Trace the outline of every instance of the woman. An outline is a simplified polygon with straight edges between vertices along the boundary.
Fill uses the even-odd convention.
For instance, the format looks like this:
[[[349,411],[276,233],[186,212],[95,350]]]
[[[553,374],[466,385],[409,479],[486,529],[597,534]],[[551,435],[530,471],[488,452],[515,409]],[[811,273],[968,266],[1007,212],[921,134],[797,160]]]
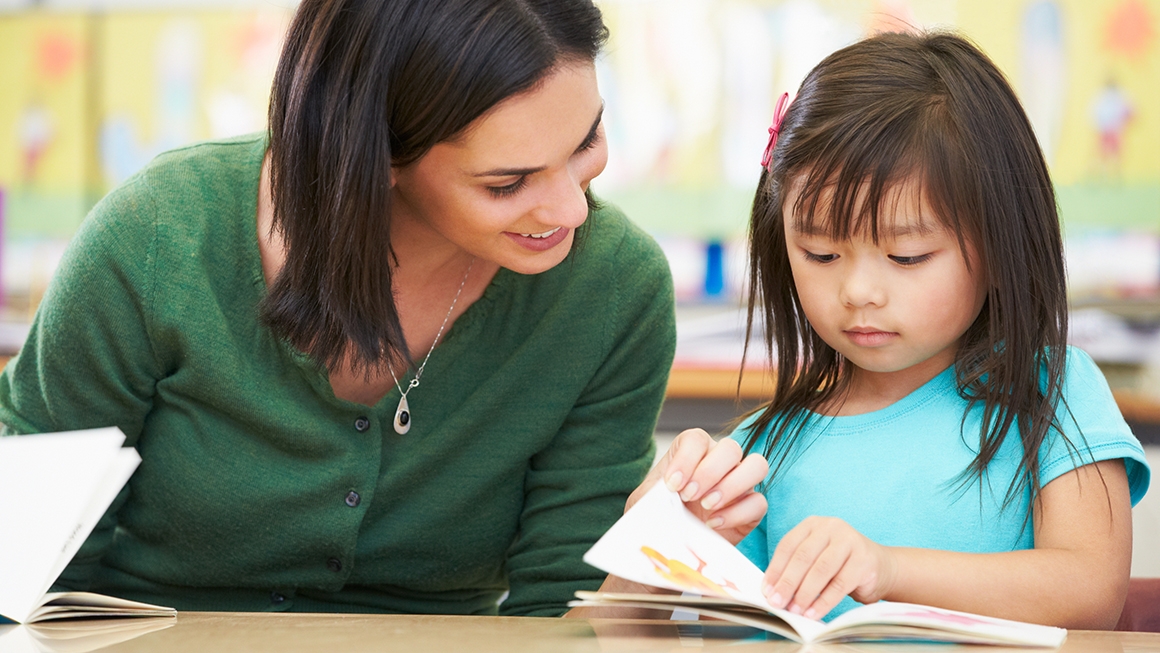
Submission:
[[[191,609],[560,614],[575,590],[595,588],[602,578],[579,557],[617,517],[653,459],[651,435],[675,344],[671,283],[656,244],[613,209],[598,209],[586,191],[607,160],[593,60],[606,34],[598,11],[588,0],[465,0],[304,0],[293,20],[273,87],[269,134],[197,145],[163,155],[99,203],[77,235],[39,311],[27,343],[0,379],[0,419],[11,434],[118,425],[144,459],[132,481],[60,581],[61,585]],[[751,489],[765,471],[729,444],[713,448],[702,432],[678,440],[676,462],[653,470],[696,502],[715,491],[722,530],[750,528],[763,505]]]

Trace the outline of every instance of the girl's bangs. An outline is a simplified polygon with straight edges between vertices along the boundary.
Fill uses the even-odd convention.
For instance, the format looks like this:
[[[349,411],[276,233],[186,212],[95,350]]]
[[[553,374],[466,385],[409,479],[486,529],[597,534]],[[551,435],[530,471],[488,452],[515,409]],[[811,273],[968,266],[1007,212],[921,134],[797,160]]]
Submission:
[[[898,116],[893,120],[882,120],[877,128],[865,120],[840,134],[829,134],[829,142],[816,157],[786,172],[787,186],[802,189],[792,206],[785,206],[785,218],[793,220],[793,226],[803,232],[823,235],[833,240],[865,238],[876,244],[893,229],[888,216],[900,217],[897,208],[911,203],[906,193],[918,191],[919,204],[929,207],[933,215],[921,216],[927,228],[940,226],[956,234],[961,241],[978,231],[976,225],[962,219],[972,214],[966,185],[970,182],[962,177],[961,150],[941,136],[945,130],[929,128],[929,121],[938,119],[929,106],[918,121],[912,116]],[[950,173],[952,169],[959,169],[959,179]]]

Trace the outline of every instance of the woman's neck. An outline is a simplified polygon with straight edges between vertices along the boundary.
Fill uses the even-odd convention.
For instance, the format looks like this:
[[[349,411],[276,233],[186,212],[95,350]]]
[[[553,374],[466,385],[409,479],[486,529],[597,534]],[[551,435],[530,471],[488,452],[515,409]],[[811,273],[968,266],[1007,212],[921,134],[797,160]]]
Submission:
[[[393,259],[384,247],[383,265],[392,265],[392,284],[397,312],[412,358],[421,360],[433,343],[445,320],[444,331],[481,296],[500,267],[493,262],[473,259],[471,254],[451,243],[425,225],[404,218],[393,222],[391,249],[394,254]],[[273,283],[285,263],[287,255],[286,244],[281,233],[274,229],[274,213],[267,155],[261,171],[257,212],[257,234],[263,272],[267,286]],[[459,297],[452,310],[452,301],[458,291]]]

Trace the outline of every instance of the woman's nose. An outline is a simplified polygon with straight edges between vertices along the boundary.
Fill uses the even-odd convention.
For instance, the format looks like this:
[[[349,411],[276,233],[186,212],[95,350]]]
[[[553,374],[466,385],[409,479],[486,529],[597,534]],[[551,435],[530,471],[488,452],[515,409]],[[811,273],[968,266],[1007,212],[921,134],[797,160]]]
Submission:
[[[546,224],[574,229],[584,223],[588,214],[588,204],[585,192],[586,183],[582,184],[565,168],[553,179],[551,192],[545,196],[544,202],[540,208],[541,214],[540,220]]]

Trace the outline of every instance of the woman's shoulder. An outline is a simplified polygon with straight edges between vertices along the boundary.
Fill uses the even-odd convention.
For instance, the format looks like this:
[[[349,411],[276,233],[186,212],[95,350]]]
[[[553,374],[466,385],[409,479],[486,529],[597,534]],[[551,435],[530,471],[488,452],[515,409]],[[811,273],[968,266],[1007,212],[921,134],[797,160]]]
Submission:
[[[245,212],[255,213],[261,164],[266,147],[266,134],[260,133],[223,140],[203,142],[164,152],[111,191],[95,205],[77,233],[82,242],[93,240],[126,244],[168,235],[168,240],[188,243],[217,234],[236,241],[229,229],[220,229],[222,221],[238,223],[234,218]]]
[[[185,213],[202,205],[241,199],[252,189],[255,193],[267,140],[263,132],[229,139],[201,142],[161,153],[142,168],[110,191],[94,208],[93,214],[102,215],[116,209],[120,212],[148,207],[151,212],[168,207],[179,208]]]
[[[653,238],[633,222],[617,206],[600,200],[598,208],[591,212],[583,239],[576,257],[576,264],[597,266],[608,272],[632,272],[668,276],[669,270],[667,261],[662,250]]]
[[[268,137],[264,131],[228,138],[202,141],[169,150],[158,155],[134,177],[163,178],[174,176],[180,178],[209,179],[223,176],[230,180],[240,173],[248,172],[261,163],[267,149]]]

